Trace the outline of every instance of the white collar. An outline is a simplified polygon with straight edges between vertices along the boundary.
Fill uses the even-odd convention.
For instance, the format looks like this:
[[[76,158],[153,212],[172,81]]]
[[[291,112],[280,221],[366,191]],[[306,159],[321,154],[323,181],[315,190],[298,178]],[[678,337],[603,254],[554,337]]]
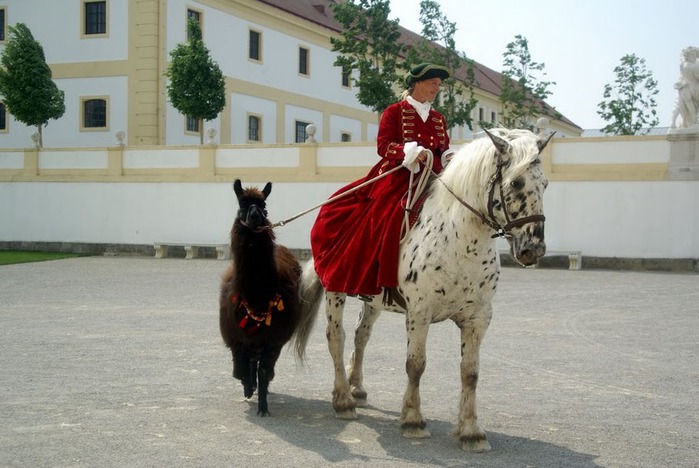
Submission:
[[[422,103],[416,100],[411,96],[407,95],[406,99],[411,106],[416,110],[418,114],[421,118],[423,122],[427,121],[431,107],[431,103],[428,101]]]

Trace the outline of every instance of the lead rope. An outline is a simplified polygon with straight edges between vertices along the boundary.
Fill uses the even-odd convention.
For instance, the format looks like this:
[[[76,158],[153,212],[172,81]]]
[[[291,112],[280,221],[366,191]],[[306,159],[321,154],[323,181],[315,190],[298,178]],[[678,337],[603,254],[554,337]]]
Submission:
[[[348,195],[387,176],[404,167],[400,164],[392,169],[373,178],[364,182],[363,183],[314,206],[303,211],[291,217],[266,227],[266,229],[273,229],[277,227],[283,226],[292,221],[306,214],[327,204],[331,203]]]

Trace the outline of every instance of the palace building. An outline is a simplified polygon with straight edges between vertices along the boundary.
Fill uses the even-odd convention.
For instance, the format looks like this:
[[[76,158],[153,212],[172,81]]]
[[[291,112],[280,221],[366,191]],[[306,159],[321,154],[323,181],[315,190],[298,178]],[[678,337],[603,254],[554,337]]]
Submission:
[[[337,53],[332,51],[330,38],[338,36],[341,26],[333,17],[330,0],[76,0],[69,2],[50,0],[0,0],[0,51],[8,40],[8,25],[25,23],[43,48],[57,86],[65,92],[66,113],[59,119],[50,121],[43,131],[44,147],[114,147],[119,141],[130,147],[146,146],[199,145],[198,122],[180,114],[168,101],[165,76],[171,51],[186,39],[186,20],[191,17],[201,23],[204,42],[225,76],[227,100],[225,108],[215,120],[204,122],[205,138],[222,145],[269,144],[286,144],[306,141],[306,126],[312,123],[316,127],[315,140],[321,142],[354,142],[371,141],[376,137],[378,116],[357,101],[352,83],[334,63]],[[501,106],[499,99],[501,74],[475,62],[475,95],[478,101],[473,117],[474,121],[497,122]],[[2,104],[0,95],[0,148],[22,148],[31,146],[34,129],[13,119]],[[560,136],[580,136],[582,129],[545,105],[551,127]],[[452,128],[452,140],[471,139],[474,132],[467,127]],[[414,41],[419,35],[402,28],[402,40]]]

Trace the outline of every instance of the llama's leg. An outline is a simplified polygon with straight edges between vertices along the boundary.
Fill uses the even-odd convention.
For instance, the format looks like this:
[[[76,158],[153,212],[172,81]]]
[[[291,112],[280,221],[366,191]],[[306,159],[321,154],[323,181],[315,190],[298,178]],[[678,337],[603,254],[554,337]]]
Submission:
[[[343,326],[343,311],[345,303],[346,295],[341,293],[326,292],[326,310],[327,324],[326,335],[328,342],[328,347],[333,361],[335,374],[333,394],[333,407],[337,418],[344,419],[356,419],[356,405],[351,395],[349,384],[345,371],[344,362],[344,353],[345,334]]]
[[[401,415],[401,427],[405,438],[427,438],[431,435],[426,426],[426,421],[421,413],[419,387],[421,377],[426,367],[426,342],[429,324],[426,319],[409,318],[406,314],[406,322],[408,341],[407,349],[406,370],[408,378],[407,388],[405,393]]]
[[[244,388],[244,396],[248,399],[252,397],[257,387],[258,354],[259,353],[253,352],[246,352],[245,354],[247,358],[247,373],[242,380]]]
[[[357,406],[363,407],[367,405],[367,394],[363,386],[363,368],[364,352],[371,335],[373,325],[381,313],[380,309],[377,309],[366,303],[364,303],[359,319],[356,326],[354,344],[355,348],[350,358],[350,362],[347,368],[351,393],[355,400]]]
[[[459,408],[459,415],[457,433],[462,443],[462,449],[469,452],[485,452],[490,451],[491,447],[486,438],[486,434],[480,427],[477,420],[476,401],[476,390],[479,374],[479,349],[488,326],[489,320],[477,319],[457,324],[461,331],[461,379],[462,387]]]
[[[256,388],[257,372],[257,365],[251,354],[249,349],[243,346],[236,346],[232,348],[233,362],[233,378],[240,380],[243,385],[245,398],[248,399],[253,395]]]
[[[275,347],[273,348],[267,348],[263,349],[260,358],[258,370],[258,408],[257,415],[264,417],[270,415],[268,408],[268,394],[269,384],[274,377],[274,370],[275,364],[281,352],[281,347]]]

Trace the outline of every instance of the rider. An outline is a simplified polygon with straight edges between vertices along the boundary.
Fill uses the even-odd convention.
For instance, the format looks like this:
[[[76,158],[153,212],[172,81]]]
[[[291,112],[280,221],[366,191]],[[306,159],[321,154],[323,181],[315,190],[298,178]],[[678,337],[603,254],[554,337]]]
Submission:
[[[381,158],[366,176],[340,189],[334,196],[346,191],[403,164],[403,168],[355,192],[322,207],[311,231],[311,245],[316,272],[326,290],[354,295],[377,295],[384,288],[396,288],[401,226],[405,210],[405,198],[410,179],[410,174],[425,170],[420,163],[427,161],[428,150],[433,153],[432,170],[437,173],[441,171],[450,153],[448,129],[444,116],[432,109],[431,105],[439,91],[442,81],[449,77],[448,69],[434,64],[424,63],[413,68],[406,79],[407,89],[401,96],[401,100],[387,107],[382,115],[377,137],[377,152]]]

